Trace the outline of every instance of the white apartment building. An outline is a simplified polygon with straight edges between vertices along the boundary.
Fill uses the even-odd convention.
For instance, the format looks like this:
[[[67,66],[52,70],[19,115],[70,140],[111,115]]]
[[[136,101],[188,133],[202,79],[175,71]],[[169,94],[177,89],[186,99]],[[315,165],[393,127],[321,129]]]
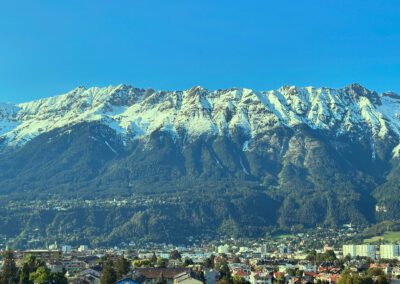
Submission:
[[[356,255],[359,256],[365,257],[369,257],[373,259],[377,258],[376,257],[376,247],[375,245],[371,245],[365,244],[363,245],[357,245],[356,248]]]
[[[343,256],[345,256],[349,255],[353,258],[357,256],[364,257],[369,257],[373,259],[377,258],[376,257],[376,246],[374,245],[365,244],[361,245],[343,245]]]
[[[229,245],[225,244],[225,245],[218,246],[217,250],[219,254],[228,254],[229,252],[229,247],[230,249]]]
[[[352,244],[348,244],[350,245],[343,245],[343,255],[345,258],[348,254],[349,255],[353,258],[356,257],[356,245]]]
[[[385,245],[380,245],[380,258],[383,259],[394,259],[399,257],[400,255],[400,249],[399,245],[393,244],[383,244]]]

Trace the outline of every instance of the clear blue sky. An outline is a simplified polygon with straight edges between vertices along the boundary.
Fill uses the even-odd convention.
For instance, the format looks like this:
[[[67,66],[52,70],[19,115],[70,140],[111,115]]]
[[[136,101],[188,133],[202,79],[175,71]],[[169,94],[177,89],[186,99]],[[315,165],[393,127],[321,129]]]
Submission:
[[[247,87],[259,90],[272,89],[286,84],[340,87],[353,82],[358,82],[372,89],[400,91],[400,0],[317,0],[313,1],[281,0],[277,1],[189,0],[140,0],[64,0],[24,1],[1,1],[0,12],[0,101],[19,102],[59,94],[81,85],[88,87],[124,83],[140,87],[152,87],[156,89],[185,89],[195,85],[201,85],[209,89],[233,87]]]

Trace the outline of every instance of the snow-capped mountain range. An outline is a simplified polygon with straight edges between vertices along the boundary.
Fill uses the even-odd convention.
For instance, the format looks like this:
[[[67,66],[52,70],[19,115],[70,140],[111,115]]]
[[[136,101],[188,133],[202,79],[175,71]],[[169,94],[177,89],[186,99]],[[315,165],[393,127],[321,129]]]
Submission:
[[[198,86],[184,91],[156,91],[123,85],[88,89],[80,87],[62,95],[19,104],[0,104],[0,200],[97,199],[136,195],[149,196],[160,204],[142,204],[136,208],[118,213],[113,209],[103,223],[93,224],[92,212],[83,217],[81,208],[60,212],[47,213],[34,222],[29,210],[24,213],[3,211],[4,218],[0,220],[0,228],[16,215],[20,216],[16,235],[32,231],[38,223],[46,226],[47,235],[57,235],[60,228],[67,227],[74,231],[88,231],[90,237],[97,236],[99,231],[113,242],[125,237],[154,239],[162,241],[179,232],[175,238],[193,236],[193,232],[218,232],[232,226],[247,236],[262,236],[273,226],[287,228],[296,225],[311,227],[318,225],[336,226],[344,223],[369,224],[381,221],[400,220],[400,96],[392,92],[379,94],[355,83],[341,89],[286,86],[270,91],[257,91],[241,88],[210,91]],[[81,230],[68,226],[70,222],[83,224]],[[164,235],[160,235],[160,227],[167,227]]]
[[[3,140],[3,145],[15,147],[20,146],[42,133],[87,121],[98,121],[112,128],[126,140],[145,138],[156,130],[167,131],[173,136],[184,133],[186,141],[204,134],[219,135],[228,135],[239,128],[248,135],[249,140],[261,137],[265,131],[280,125],[291,127],[304,124],[314,129],[333,131],[338,136],[348,134],[355,137],[369,137],[373,139],[384,139],[389,136],[400,136],[400,96],[393,93],[378,94],[357,84],[353,84],[342,89],[286,86],[270,91],[258,91],[242,88],[210,91],[198,86],[185,91],[155,91],[151,89],[141,89],[123,85],[100,88],[96,87],[88,88],[79,87],[65,94],[57,96],[14,105],[10,104],[0,104],[0,141]],[[395,156],[399,149],[395,150]]]

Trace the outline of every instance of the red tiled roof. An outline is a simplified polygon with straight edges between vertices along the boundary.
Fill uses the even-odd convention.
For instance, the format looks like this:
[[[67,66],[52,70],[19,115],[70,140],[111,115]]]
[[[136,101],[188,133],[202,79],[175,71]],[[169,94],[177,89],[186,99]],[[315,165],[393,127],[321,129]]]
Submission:
[[[248,276],[248,273],[242,270],[235,270],[233,274],[237,276]]]

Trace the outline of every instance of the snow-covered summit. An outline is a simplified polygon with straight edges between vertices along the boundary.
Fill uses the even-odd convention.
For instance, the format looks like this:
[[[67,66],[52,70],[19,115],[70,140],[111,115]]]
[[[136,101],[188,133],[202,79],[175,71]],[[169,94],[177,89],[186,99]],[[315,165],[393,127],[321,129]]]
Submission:
[[[101,88],[95,87],[89,88],[79,87],[65,94],[16,105],[0,104],[0,140],[11,147],[21,145],[40,134],[56,129],[84,122],[98,121],[114,129],[126,139],[136,139],[145,138],[155,131],[168,131],[173,137],[182,133],[189,139],[205,134],[212,135],[229,135],[240,128],[250,139],[263,136],[268,130],[280,126],[294,127],[303,123],[314,129],[333,131],[336,136],[347,134],[362,137],[368,136],[374,139],[383,139],[389,135],[400,135],[400,96],[394,93],[385,93],[380,95],[357,84],[353,84],[341,89],[285,86],[277,90],[259,91],[242,88],[209,91],[199,86],[183,91],[157,91],[150,89],[143,89],[125,85],[112,86]]]

